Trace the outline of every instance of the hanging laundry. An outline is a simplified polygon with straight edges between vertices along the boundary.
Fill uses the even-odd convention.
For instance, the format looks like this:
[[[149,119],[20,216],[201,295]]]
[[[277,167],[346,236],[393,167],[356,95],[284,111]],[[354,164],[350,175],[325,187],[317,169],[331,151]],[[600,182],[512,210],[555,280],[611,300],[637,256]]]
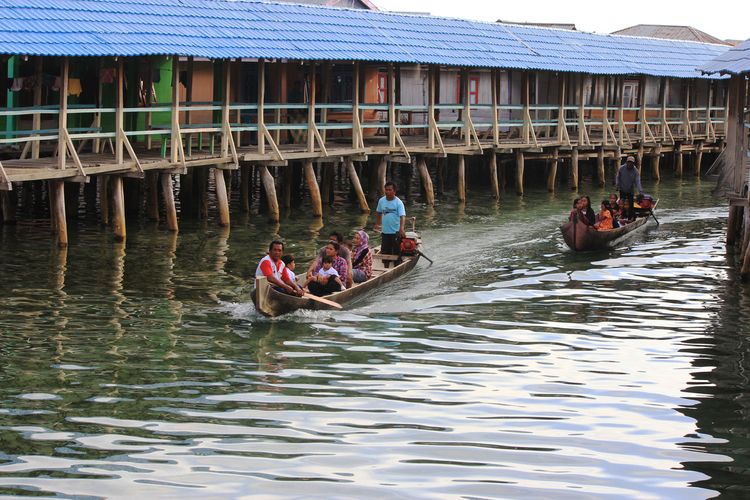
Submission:
[[[20,77],[17,77],[13,79],[12,87],[9,89],[14,92],[18,92],[18,91],[22,90],[23,86],[24,79]]]
[[[68,83],[68,96],[79,96],[82,92],[81,81],[77,78],[69,78]]]
[[[112,68],[103,68],[100,72],[100,79],[101,83],[106,84],[110,84],[114,83],[116,69]]]

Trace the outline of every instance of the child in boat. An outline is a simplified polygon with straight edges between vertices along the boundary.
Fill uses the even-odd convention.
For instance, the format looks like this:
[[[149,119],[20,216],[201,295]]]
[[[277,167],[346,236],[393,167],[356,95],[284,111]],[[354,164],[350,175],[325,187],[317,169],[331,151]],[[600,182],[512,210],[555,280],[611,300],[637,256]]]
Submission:
[[[613,220],[608,200],[603,200],[601,204],[601,208],[599,213],[597,216],[597,221],[594,225],[594,228],[600,231],[610,230],[613,229]]]
[[[284,281],[291,284],[296,288],[300,288],[296,277],[295,270],[296,266],[294,256],[290,254],[284,254],[281,259],[285,266],[283,273],[286,279]]]
[[[333,258],[327,254],[322,260],[322,266],[317,274],[309,277],[303,286],[308,288],[313,295],[321,296],[340,291],[344,288],[338,272],[333,266]]]
[[[621,200],[621,208],[620,215],[618,221],[621,227],[622,226],[630,223],[634,220],[627,217],[631,212],[631,205],[629,199],[626,198]]]
[[[571,221],[572,222],[578,213],[580,204],[580,198],[574,198],[572,209],[569,215],[569,221]]]

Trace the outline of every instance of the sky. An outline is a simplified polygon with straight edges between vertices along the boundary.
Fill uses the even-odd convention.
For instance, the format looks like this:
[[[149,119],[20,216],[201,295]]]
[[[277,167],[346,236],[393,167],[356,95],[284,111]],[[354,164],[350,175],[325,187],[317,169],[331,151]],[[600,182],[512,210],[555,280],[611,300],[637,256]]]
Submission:
[[[564,2],[557,0],[516,0],[512,1],[494,0],[370,0],[383,10],[428,13],[435,15],[488,21],[541,22],[574,23],[579,30],[602,33],[607,33],[637,24],[689,25],[721,39],[744,40],[750,38],[750,0],[723,0],[705,3],[669,0],[630,0],[623,2],[611,2],[580,0]]]

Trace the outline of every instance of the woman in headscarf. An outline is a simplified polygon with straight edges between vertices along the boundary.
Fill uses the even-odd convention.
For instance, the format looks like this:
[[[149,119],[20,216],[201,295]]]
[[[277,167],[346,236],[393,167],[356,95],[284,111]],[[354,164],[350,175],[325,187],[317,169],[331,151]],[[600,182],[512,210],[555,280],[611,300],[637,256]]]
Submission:
[[[372,254],[369,245],[369,237],[365,230],[358,230],[353,237],[353,244],[354,248],[352,252],[353,281],[356,283],[361,283],[366,281],[372,277]]]

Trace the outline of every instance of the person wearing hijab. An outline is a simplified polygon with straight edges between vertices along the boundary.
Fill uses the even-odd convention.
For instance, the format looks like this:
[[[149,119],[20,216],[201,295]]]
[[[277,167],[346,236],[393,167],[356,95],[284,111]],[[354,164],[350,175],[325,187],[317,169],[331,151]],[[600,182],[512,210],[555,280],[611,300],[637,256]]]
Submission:
[[[353,235],[353,242],[354,248],[352,254],[353,282],[357,283],[361,283],[366,281],[372,277],[372,253],[369,247],[369,237],[366,231],[360,230]]]

